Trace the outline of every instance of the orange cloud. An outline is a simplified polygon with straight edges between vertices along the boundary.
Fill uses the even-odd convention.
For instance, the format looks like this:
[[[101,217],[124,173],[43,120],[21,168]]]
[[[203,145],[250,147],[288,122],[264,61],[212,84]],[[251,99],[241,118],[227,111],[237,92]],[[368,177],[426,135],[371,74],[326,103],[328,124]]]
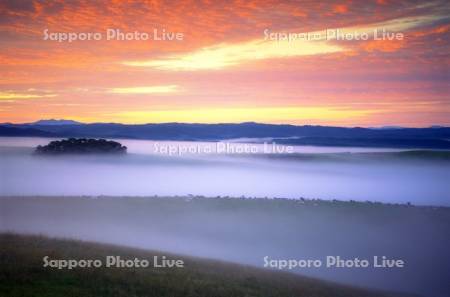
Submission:
[[[372,41],[366,42],[361,44],[361,48],[369,52],[379,51],[382,52],[394,52],[404,47],[407,41],[403,40],[374,40]]]
[[[323,123],[381,125],[395,119],[397,114],[403,123],[437,124],[448,122],[448,70],[450,58],[443,54],[448,51],[450,41],[446,36],[450,28],[445,13],[450,5],[441,0],[419,5],[414,0],[396,1],[307,1],[300,4],[294,1],[255,0],[211,1],[183,0],[171,5],[164,1],[68,1],[0,1],[0,71],[1,119],[11,121],[32,121],[42,117],[69,118],[91,121],[133,121],[133,117],[118,117],[119,112],[157,111],[160,119],[189,119],[189,111],[206,121],[210,112],[223,121],[246,120]],[[308,43],[264,42],[264,29],[274,32],[315,32],[326,29],[340,28],[345,31],[369,32],[382,27],[393,32],[403,32],[408,39],[401,41],[351,41],[321,40],[313,46]],[[42,40],[44,28],[54,32],[104,32],[108,27],[127,31],[149,32],[154,28],[183,33],[186,39],[180,42],[125,41],[109,42],[103,41],[63,43]],[[52,90],[47,94],[29,90]],[[275,119],[269,109],[281,115]]]
[[[348,12],[348,6],[344,4],[338,4],[333,7],[333,12],[336,13],[340,14],[344,14]]]

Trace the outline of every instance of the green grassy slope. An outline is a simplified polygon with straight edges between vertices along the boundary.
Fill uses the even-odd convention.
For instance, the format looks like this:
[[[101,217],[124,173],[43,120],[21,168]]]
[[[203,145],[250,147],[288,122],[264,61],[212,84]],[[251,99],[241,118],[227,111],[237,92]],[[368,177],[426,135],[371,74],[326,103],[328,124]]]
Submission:
[[[0,237],[0,296],[14,297],[19,296],[51,297],[90,296],[156,296],[160,297],[193,296],[227,296],[296,296],[319,297],[323,296],[344,297],[394,296],[387,294],[339,285],[282,272],[271,271],[222,262],[167,254],[168,258],[185,260],[185,268],[154,268],[152,264],[147,268],[79,268],[71,270],[43,267],[43,257],[48,256],[52,259],[101,259],[103,263],[107,254],[129,259],[136,257],[152,261],[154,255],[162,256],[161,252],[146,251],[110,245],[71,240],[51,239],[46,237],[3,234]]]

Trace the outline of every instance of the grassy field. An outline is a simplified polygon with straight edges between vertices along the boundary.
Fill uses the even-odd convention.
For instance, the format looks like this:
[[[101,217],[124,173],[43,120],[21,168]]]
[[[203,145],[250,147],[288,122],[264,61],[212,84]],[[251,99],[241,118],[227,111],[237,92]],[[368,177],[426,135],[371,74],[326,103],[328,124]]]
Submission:
[[[158,252],[127,248],[118,246],[63,239],[53,239],[41,236],[27,236],[4,233],[0,235],[0,296],[43,296],[47,297],[58,296],[97,296],[156,296],[160,297],[191,296],[299,296],[318,297],[325,296],[334,297],[397,296],[390,294],[349,287],[283,272],[276,272],[223,262],[166,254]],[[55,268],[43,267],[43,256],[49,256],[53,259],[103,259],[108,255],[120,256],[125,259],[137,257],[152,262],[153,256],[165,255],[169,258],[184,259],[185,268],[154,268],[152,264],[147,268],[82,268],[59,270]]]
[[[265,256],[275,259],[324,259],[329,255],[337,255],[347,259],[355,258],[370,259],[375,255],[404,260],[408,264],[402,269],[367,268],[363,269],[309,268],[285,270],[302,275],[349,285],[398,292],[411,292],[425,296],[448,297],[448,254],[450,222],[450,207],[421,207],[402,204],[313,200],[210,198],[182,197],[0,197],[0,233],[39,234],[57,238],[70,238],[173,253],[249,265],[262,268]],[[263,287],[271,283],[263,279],[255,282],[246,280],[253,277],[240,274],[245,268],[233,269],[228,273],[216,262],[203,262],[201,266],[188,265],[187,269],[179,272],[171,270],[171,276],[152,281],[152,286],[164,282],[183,286],[183,291],[195,296],[208,296],[208,288],[220,286],[214,282],[219,281],[228,290],[211,296],[257,296],[264,292],[263,296],[302,296],[299,292],[304,292],[305,286],[300,286],[298,291],[286,283],[298,283],[302,278],[289,277],[281,283],[270,285],[273,290]],[[40,270],[42,255],[57,249],[45,249],[46,244],[62,246],[56,256],[73,251],[69,246],[78,247],[78,252],[95,251],[90,248],[83,249],[79,243],[51,242],[45,239],[11,238],[1,244],[4,253],[16,256],[17,263],[23,259],[23,269],[61,277],[65,274],[59,271]],[[309,293],[303,296],[362,296],[358,295],[337,295],[339,291],[325,291],[318,294]],[[90,271],[83,271],[77,279],[76,287]],[[166,295],[158,293],[152,296],[185,296],[171,291]],[[194,295],[198,284],[206,292],[201,295]],[[175,281],[174,276],[181,276],[186,281]],[[35,284],[33,276],[31,285],[46,287],[41,283]],[[201,274],[201,280],[188,281]],[[135,280],[139,286],[147,282]],[[160,271],[149,279],[167,271]],[[0,292],[0,296],[18,296],[9,294],[5,295]],[[230,294],[239,287],[239,293]],[[21,282],[8,281],[9,285]],[[219,273],[219,278],[215,279],[215,272]],[[140,271],[122,275],[132,275]]]

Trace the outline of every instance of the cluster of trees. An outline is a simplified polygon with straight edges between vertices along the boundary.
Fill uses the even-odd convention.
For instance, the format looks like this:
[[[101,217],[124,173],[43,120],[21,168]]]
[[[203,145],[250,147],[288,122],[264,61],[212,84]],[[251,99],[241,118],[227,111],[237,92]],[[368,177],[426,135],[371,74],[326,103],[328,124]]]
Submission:
[[[58,141],[52,141],[47,145],[43,146],[39,145],[35,151],[38,154],[76,154],[99,153],[106,153],[123,154],[127,152],[127,147],[122,145],[118,142],[105,140],[106,139],[90,139],[82,138],[78,139],[74,138],[71,138]]]

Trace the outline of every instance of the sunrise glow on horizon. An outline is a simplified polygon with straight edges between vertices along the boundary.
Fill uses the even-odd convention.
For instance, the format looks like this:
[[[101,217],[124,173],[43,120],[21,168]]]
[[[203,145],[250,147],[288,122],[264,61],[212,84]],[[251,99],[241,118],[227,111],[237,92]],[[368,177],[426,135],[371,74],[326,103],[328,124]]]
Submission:
[[[68,119],[84,122],[111,122],[135,124],[173,122],[200,123],[227,123],[254,122],[305,125],[361,126],[367,127],[396,125],[410,127],[424,127],[434,125],[450,126],[450,79],[449,74],[450,54],[450,4],[446,1],[326,1],[319,4],[312,1],[230,1],[225,4],[212,1],[182,1],[172,4],[162,1],[77,1],[71,2],[15,1],[0,1],[0,122],[25,123],[45,119]],[[368,37],[358,40],[344,40],[343,34]],[[297,40],[279,39],[282,34],[296,34]],[[300,39],[304,37],[316,36],[315,40]],[[327,32],[340,35],[327,37]],[[89,38],[82,40],[88,32]]]

